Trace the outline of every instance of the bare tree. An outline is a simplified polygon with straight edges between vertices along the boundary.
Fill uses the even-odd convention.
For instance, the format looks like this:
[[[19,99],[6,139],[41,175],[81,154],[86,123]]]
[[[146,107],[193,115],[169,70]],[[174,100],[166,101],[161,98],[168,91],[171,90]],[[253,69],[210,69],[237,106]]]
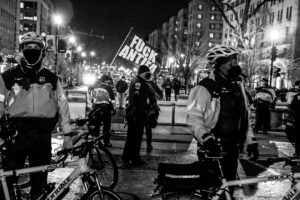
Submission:
[[[252,3],[256,0],[245,0],[244,5],[242,16],[240,18],[234,4],[236,2],[233,0],[212,0],[221,14],[224,20],[228,26],[232,29],[233,33],[238,40],[239,44],[241,44],[242,48],[245,49],[249,49],[249,43],[247,42],[251,41],[252,37],[254,37],[253,31],[250,31],[252,25],[249,22],[251,18],[255,16],[260,12],[262,7],[267,3],[272,1],[273,2],[278,0],[266,0],[258,1],[258,4]],[[226,13],[227,10],[232,12],[234,19],[235,20],[230,20]],[[256,31],[261,31],[259,27]]]

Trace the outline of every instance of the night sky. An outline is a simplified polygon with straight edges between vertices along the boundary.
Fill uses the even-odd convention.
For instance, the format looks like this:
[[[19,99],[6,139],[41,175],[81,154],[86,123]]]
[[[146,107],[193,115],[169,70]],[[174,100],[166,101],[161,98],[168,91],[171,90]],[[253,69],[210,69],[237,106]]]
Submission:
[[[72,29],[77,31],[88,32],[92,29],[94,30],[94,34],[99,35],[104,35],[105,39],[103,40],[95,38],[90,39],[90,49],[96,50],[99,61],[110,61],[117,51],[132,25],[135,32],[145,38],[155,29],[161,29],[162,23],[168,21],[171,16],[177,15],[177,12],[182,8],[187,8],[189,0],[56,0],[57,10],[63,13],[66,23],[69,23]],[[85,43],[87,43],[87,37],[81,37],[80,40]]]

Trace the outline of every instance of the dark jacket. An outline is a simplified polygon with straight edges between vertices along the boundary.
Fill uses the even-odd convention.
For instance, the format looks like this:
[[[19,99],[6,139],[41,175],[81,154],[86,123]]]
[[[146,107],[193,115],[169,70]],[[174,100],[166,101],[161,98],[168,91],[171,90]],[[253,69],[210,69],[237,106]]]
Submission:
[[[156,104],[155,94],[146,82],[146,81],[141,78],[141,77],[138,76],[134,78],[130,84],[129,91],[128,101],[128,105],[126,109],[126,116],[127,120],[133,120],[137,122],[138,123],[145,123],[147,118],[148,113],[152,105]]]
[[[163,84],[163,88],[166,90],[171,90],[173,85],[171,81],[167,79]]]
[[[126,81],[123,81],[122,79],[118,81],[115,86],[117,92],[122,93],[126,93],[124,92],[128,89],[128,85]]]
[[[179,80],[176,78],[174,78],[172,82],[173,82],[173,88],[176,92],[180,92],[179,91],[181,87],[181,84]]]

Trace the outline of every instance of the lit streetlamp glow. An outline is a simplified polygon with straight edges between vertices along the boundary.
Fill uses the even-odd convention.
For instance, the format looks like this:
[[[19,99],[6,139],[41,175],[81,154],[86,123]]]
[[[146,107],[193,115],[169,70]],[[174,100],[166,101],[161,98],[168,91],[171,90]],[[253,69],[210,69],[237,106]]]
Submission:
[[[168,60],[171,65],[172,62],[173,64],[175,60],[174,57],[169,57]]]
[[[75,35],[74,37],[73,35],[69,37],[69,42],[73,44],[75,44],[76,40]]]
[[[61,26],[63,22],[63,19],[61,15],[59,14],[54,14],[53,17],[53,21],[59,28],[60,24]]]
[[[270,33],[270,38],[272,42],[275,42],[279,40],[280,36],[279,32],[277,30],[273,29]]]
[[[81,55],[83,58],[86,57],[86,53],[84,52],[82,52]]]
[[[93,56],[91,57],[95,56],[96,53],[93,51],[91,51],[90,54],[90,56]]]
[[[80,46],[78,46],[77,49],[78,52],[81,52],[82,51],[82,47]]]

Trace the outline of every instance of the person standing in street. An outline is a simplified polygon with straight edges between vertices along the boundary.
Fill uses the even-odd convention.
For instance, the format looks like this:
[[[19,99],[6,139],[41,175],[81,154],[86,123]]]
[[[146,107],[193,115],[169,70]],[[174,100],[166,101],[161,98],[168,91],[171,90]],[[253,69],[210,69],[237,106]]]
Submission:
[[[120,80],[116,83],[115,87],[117,92],[117,96],[119,104],[119,110],[122,110],[123,108],[124,101],[125,95],[126,90],[128,89],[128,85],[125,79],[125,76],[122,76]]]
[[[160,94],[160,90],[153,80],[151,80],[147,82],[147,83],[155,95],[155,103],[152,104],[150,108],[150,111],[148,112],[146,124],[146,135],[147,153],[151,153],[153,148],[152,143],[152,128],[155,128],[157,124],[157,120],[159,115],[160,109],[157,105],[157,99],[161,98],[160,97],[159,92]]]
[[[172,82],[171,82],[170,78],[167,78],[163,85],[164,90],[165,88],[166,101],[170,101],[171,99],[172,86]]]
[[[203,179],[208,190],[212,186],[217,186],[221,185],[220,180],[214,178],[216,173],[219,173],[218,164],[214,161],[210,159],[205,159],[203,152],[215,155],[219,155],[222,151],[227,153],[220,159],[223,171],[226,180],[233,180],[236,178],[238,162],[239,146],[243,144],[248,133],[249,123],[248,115],[249,109],[249,100],[246,93],[241,75],[241,69],[238,65],[237,57],[239,53],[234,47],[224,45],[220,45],[209,50],[206,57],[214,68],[208,77],[199,82],[199,84],[192,89],[189,95],[187,106],[187,113],[188,115],[187,122],[192,125],[195,139],[198,141],[198,155],[199,159],[203,164],[205,169],[209,169],[209,173],[204,174]],[[251,138],[248,139],[249,143],[247,147],[248,153],[255,153],[256,159],[258,155],[257,147],[258,145],[252,133]],[[233,194],[234,188],[230,188],[230,194]]]
[[[131,82],[129,88],[128,104],[126,108],[126,119],[128,127],[127,132],[127,136],[122,156],[123,164],[124,168],[140,166],[146,163],[140,157],[140,151],[143,135],[144,127],[145,129],[148,113],[152,105],[156,104],[155,95],[147,83],[151,79],[151,74],[149,69],[146,65],[141,65],[138,69],[138,74]]]
[[[173,81],[172,79],[174,92],[175,101],[177,101],[177,97],[179,94],[181,86],[181,84],[177,77],[174,77]]]
[[[270,130],[271,116],[271,110],[275,107],[275,103],[276,95],[274,90],[268,86],[268,79],[263,78],[262,83],[262,87],[257,88],[257,90],[256,94],[254,98],[254,106],[256,109],[255,113],[256,115],[255,122],[255,126],[254,130],[256,134],[259,133],[259,129],[260,131],[261,129],[263,134],[267,134],[267,131]]]
[[[10,121],[18,132],[14,136],[14,142],[8,143],[3,162],[4,170],[13,170],[23,168],[25,163],[26,158],[28,158],[30,167],[49,164],[51,160],[51,134],[58,120],[58,115],[61,120],[62,131],[65,133],[63,147],[72,147],[72,141],[70,136],[66,136],[71,132],[70,120],[70,116],[67,98],[62,87],[61,83],[56,75],[42,66],[42,61],[45,55],[45,51],[46,43],[44,37],[38,35],[34,32],[29,32],[20,37],[20,48],[22,55],[19,65],[9,69],[0,76],[0,111],[1,115],[5,114],[9,114]],[[34,173],[30,175],[31,185],[30,195],[31,199],[35,199],[42,194],[42,189],[47,186],[47,172]],[[12,184],[12,178],[7,179],[9,185]]]
[[[297,89],[295,90],[297,93],[293,98],[293,99],[289,107],[290,114],[292,115],[294,125],[293,126],[293,135],[295,138],[295,156],[300,157],[300,119],[300,93],[299,89],[300,81],[296,81],[295,85]]]
[[[107,147],[112,147],[112,143],[111,145],[110,140],[111,123],[112,113],[114,116],[115,112],[115,111],[113,103],[114,103],[115,99],[114,93],[111,85],[111,81],[108,75],[103,75],[100,79],[95,85],[95,98],[93,106],[94,106],[94,109],[98,109],[103,111],[103,117],[98,119],[98,123],[95,124],[95,132],[96,136],[99,136],[100,132],[101,120],[103,123],[103,135],[104,145]]]

